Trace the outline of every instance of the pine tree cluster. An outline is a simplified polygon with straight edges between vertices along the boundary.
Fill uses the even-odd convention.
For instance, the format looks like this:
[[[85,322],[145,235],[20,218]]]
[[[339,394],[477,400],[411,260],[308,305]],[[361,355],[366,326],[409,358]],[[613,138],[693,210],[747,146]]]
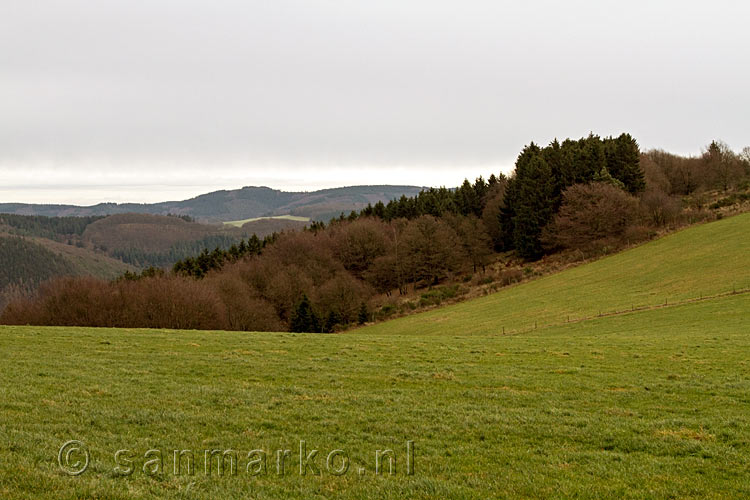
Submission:
[[[640,153],[638,143],[627,133],[615,138],[601,138],[592,134],[579,140],[566,140],[561,144],[556,140],[543,149],[532,142],[522,151],[517,160],[514,175],[510,178],[505,195],[503,208],[500,215],[505,249],[515,249],[520,256],[527,259],[538,259],[543,253],[541,238],[542,231],[561,206],[563,190],[575,184],[603,181],[622,186],[627,191],[634,194],[642,191],[645,187],[644,173],[640,165]]]
[[[260,255],[264,247],[272,243],[277,239],[278,235],[274,233],[261,239],[254,234],[246,241],[242,239],[239,244],[234,244],[225,250],[217,247],[212,252],[205,248],[197,257],[189,257],[175,263],[172,270],[175,274],[197,278],[203,278],[209,271],[220,269],[228,262],[233,262],[238,260],[243,257],[250,255]]]

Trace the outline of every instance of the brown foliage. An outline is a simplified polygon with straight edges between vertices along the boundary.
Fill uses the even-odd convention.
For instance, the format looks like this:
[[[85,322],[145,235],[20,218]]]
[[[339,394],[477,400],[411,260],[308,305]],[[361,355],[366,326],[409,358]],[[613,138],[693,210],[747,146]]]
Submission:
[[[179,218],[145,214],[115,214],[99,220],[89,225],[83,233],[83,239],[95,246],[108,249],[138,248],[148,252],[166,251],[175,243],[200,239],[207,236],[218,233],[217,229],[211,226],[192,222],[188,222]]]
[[[706,172],[702,167],[702,163],[699,159],[690,157],[686,158],[659,150],[652,150],[643,156],[650,161],[648,163],[652,179],[656,177],[655,169],[659,169],[669,182],[669,192],[660,186],[663,191],[669,194],[689,194],[695,191],[700,187],[704,187],[708,184]],[[649,178],[647,176],[647,187]]]
[[[207,284],[217,291],[224,306],[227,328],[231,330],[252,331],[279,331],[286,328],[280,319],[272,303],[261,296],[245,281],[239,275],[231,273],[223,273],[211,276],[207,280]]]
[[[0,319],[3,323],[72,326],[137,327],[184,329],[200,329],[225,328],[223,305],[213,290],[199,282],[174,276],[153,278],[148,280],[107,282],[93,278],[62,278],[50,281],[40,287],[37,299],[32,301],[18,301],[10,304]]]
[[[590,249],[595,246],[605,246],[619,243],[626,230],[637,219],[638,202],[635,198],[618,188],[606,183],[575,184],[564,192],[561,208],[551,224],[545,229],[543,240],[548,247],[571,249]]]
[[[372,265],[365,276],[368,283],[378,292],[390,295],[392,290],[397,289],[403,292],[405,270],[404,261],[399,259],[397,255],[390,253],[375,259]]]
[[[734,153],[727,144],[720,141],[713,141],[707,148],[701,158],[702,162],[707,173],[707,178],[712,187],[726,191],[738,184],[745,174],[745,170],[743,162],[740,156]]]
[[[335,312],[344,324],[353,322],[357,319],[357,315],[361,304],[369,299],[372,293],[368,286],[348,273],[344,272],[339,272],[330,280],[321,286],[317,291],[315,299],[315,303],[321,311]]]
[[[505,269],[501,271],[500,276],[500,280],[503,286],[507,286],[514,283],[520,282],[524,276],[523,272],[519,269],[513,268],[515,269]]]
[[[415,285],[422,280],[427,285],[432,285],[456,272],[466,258],[459,239],[455,231],[444,221],[429,215],[425,215],[410,221],[400,236],[401,253],[405,266],[406,278]]]
[[[475,273],[480,267],[483,272],[493,253],[493,244],[491,239],[487,232],[485,224],[482,220],[473,215],[462,217],[447,214],[444,218],[455,232],[461,245],[464,254],[468,259]]]
[[[361,218],[351,223],[334,225],[331,230],[334,250],[336,256],[343,266],[358,278],[363,278],[370,269],[377,258],[383,256],[392,242],[388,240],[390,232],[387,223],[375,218]]]
[[[680,202],[675,198],[667,194],[656,187],[648,187],[641,197],[640,205],[643,216],[649,223],[657,227],[671,225],[678,221],[682,211]]]

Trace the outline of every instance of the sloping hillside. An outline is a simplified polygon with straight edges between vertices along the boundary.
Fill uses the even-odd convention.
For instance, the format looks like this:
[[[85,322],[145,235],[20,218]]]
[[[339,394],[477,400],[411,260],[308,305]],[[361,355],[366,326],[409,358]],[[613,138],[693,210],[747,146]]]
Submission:
[[[23,237],[0,233],[0,311],[4,307],[6,302],[11,296],[31,292],[43,282],[54,277],[65,276],[91,276],[107,279],[115,278],[125,272],[135,270],[132,266],[92,250],[37,237]]]
[[[140,267],[156,266],[161,267],[169,267],[178,260],[198,254],[205,249],[226,248],[254,234],[261,238],[273,232],[303,227],[306,223],[285,220],[265,219],[250,222],[240,227],[218,224],[205,224],[183,220],[183,218],[144,214],[118,214],[105,217],[87,226],[82,235],[84,244],[130,264]]]
[[[4,235],[0,234],[0,289],[12,283],[36,284],[50,277],[75,273],[75,268],[72,263],[60,255],[39,244],[22,237]]]
[[[144,214],[119,214],[103,218],[87,226],[83,234],[84,241],[107,251],[125,248],[137,248],[144,251],[153,252],[165,251],[178,242],[194,241],[223,233],[229,235],[233,233],[220,226],[211,226],[188,221],[175,217],[156,216]]]
[[[0,213],[8,213],[24,215],[64,216],[89,216],[134,213],[165,215],[169,214],[188,215],[197,219],[212,221],[231,221],[275,215],[293,215],[326,221],[342,212],[346,213],[363,208],[369,203],[386,202],[403,196],[415,196],[422,188],[411,186],[380,186],[358,186],[328,189],[309,192],[287,192],[264,187],[245,187],[234,190],[222,190],[202,195],[183,201],[171,201],[152,204],[122,203],[103,203],[87,207],[68,205],[44,205],[13,203],[0,203]]]
[[[108,279],[113,279],[121,275],[126,271],[135,271],[134,267],[117,259],[113,258],[101,253],[93,251],[88,248],[83,248],[41,238],[28,238],[32,241],[40,245],[66,259],[73,267],[73,274],[80,276],[93,276]]]
[[[520,285],[504,289],[491,295],[370,327],[366,331],[387,332],[394,334],[419,334],[450,330],[460,333],[502,333],[504,327],[507,332],[566,322],[613,312],[667,304],[750,288],[750,213],[686,229],[619,254]]]

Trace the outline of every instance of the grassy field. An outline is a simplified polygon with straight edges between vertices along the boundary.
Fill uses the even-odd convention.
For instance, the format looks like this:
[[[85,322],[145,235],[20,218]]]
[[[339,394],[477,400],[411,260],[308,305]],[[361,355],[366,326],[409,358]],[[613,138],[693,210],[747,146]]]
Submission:
[[[18,327],[0,327],[0,498],[696,498],[749,498],[750,489],[750,294],[739,293],[677,305],[673,302],[747,286],[749,217],[741,216],[694,228],[619,255],[468,302],[339,335]],[[91,456],[88,470],[77,476],[66,475],[58,462],[58,450],[68,440],[81,440]],[[204,450],[237,450],[238,472],[218,474],[216,460],[206,475]],[[561,315],[596,316],[600,307],[606,310],[660,304],[668,297],[668,306],[570,322]],[[193,451],[195,474],[174,473],[174,449]],[[395,475],[388,474],[388,461],[383,458],[381,475],[375,472],[376,450],[392,449],[396,462]],[[305,475],[300,474],[300,440],[308,452],[319,449]],[[333,474],[344,462],[339,452],[327,470],[326,457],[337,448],[347,454],[349,469],[341,476]],[[537,318],[539,329],[502,336],[501,325],[523,328]],[[60,458],[68,468],[85,456],[79,451]],[[279,475],[276,450],[291,450]],[[266,452],[265,470],[254,476],[260,455],[256,449]],[[164,468],[154,475],[148,473],[160,454]]]
[[[307,217],[304,217],[288,215],[283,215],[279,216],[275,216],[263,217],[244,219],[245,220],[227,221],[223,224],[237,227],[241,227],[245,224],[249,222],[253,222],[261,220],[269,220],[267,219],[276,220],[285,220],[301,222],[308,222],[311,220]]]
[[[485,297],[376,325],[372,330],[379,333],[427,335],[450,331],[466,334],[497,333],[528,330],[538,326],[559,324],[609,313],[631,310],[635,308],[652,307],[750,288],[750,212],[708,224],[689,228],[618,254],[597,261],[499,291]]]
[[[437,337],[419,338],[371,332],[343,335],[259,334],[58,328],[4,327],[1,332],[0,447],[0,497],[15,498],[526,498],[746,498],[750,493],[750,360],[750,310],[748,296],[738,295],[691,304],[594,320],[513,336],[446,332]],[[85,442],[92,460],[87,472],[73,478],[61,472],[56,456],[61,445],[72,438]],[[239,474],[206,477],[202,449],[239,450]],[[322,475],[299,475],[299,440],[320,451],[316,464]],[[195,450],[197,474],[176,476],[173,470],[173,450]],[[325,470],[325,456],[334,449],[346,450],[352,465],[343,477]],[[396,453],[396,475],[374,475],[375,451],[390,448]],[[144,456],[150,448],[163,451],[165,471],[153,478],[143,472]],[[267,474],[249,476],[246,454],[256,448],[268,452]],[[129,477],[116,476],[114,452],[131,449],[135,470]],[[292,450],[284,476],[276,474],[275,449]],[[406,440],[414,441],[414,475],[405,474]]]

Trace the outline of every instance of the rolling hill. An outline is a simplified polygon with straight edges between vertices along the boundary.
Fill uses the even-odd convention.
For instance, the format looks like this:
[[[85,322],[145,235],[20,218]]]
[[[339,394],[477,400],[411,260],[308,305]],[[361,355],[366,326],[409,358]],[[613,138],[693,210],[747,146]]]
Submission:
[[[112,279],[127,271],[131,271],[135,268],[101,253],[40,237],[18,236],[0,232],[0,311],[11,295],[33,291],[44,281],[55,277],[66,276],[91,276],[107,279]]]
[[[180,217],[143,214],[117,214],[102,218],[86,226],[81,237],[86,246],[99,250],[127,263],[140,267],[171,267],[177,260],[197,255],[205,249],[226,248],[254,234],[261,238],[267,235],[284,230],[299,229],[305,226],[306,222],[282,219],[260,219],[248,221],[240,227],[224,224],[207,224],[184,220]]]
[[[750,289],[750,212],[740,215],[689,228],[606,258],[503,290],[485,297],[403,318],[371,327],[376,331],[398,334],[428,334],[450,328],[458,332],[476,334],[498,334],[505,328],[507,332],[563,323],[605,314],[661,305]]]
[[[160,215],[185,215],[205,221],[223,222],[279,215],[289,215],[326,221],[340,214],[363,208],[369,203],[386,202],[404,195],[415,196],[422,188],[411,186],[376,185],[335,188],[309,192],[287,192],[264,187],[244,187],[240,189],[216,191],[183,201],[172,201],[150,204],[124,203],[104,203],[85,207],[70,205],[44,205],[13,203],[0,203],[0,213],[53,216],[94,216],[133,213]]]
[[[0,494],[10,497],[203,498],[254,496],[260,498],[687,498],[744,498],[750,495],[746,464],[750,451],[750,364],[750,315],[748,249],[749,214],[685,230],[632,250],[464,303],[336,335],[35,327],[0,327],[2,393],[0,419]],[[192,476],[184,460],[175,474],[173,450],[183,450],[194,459]],[[207,468],[204,449],[228,456],[221,473],[215,456]],[[378,449],[396,460],[392,475],[385,458],[376,472]],[[69,439],[81,441],[70,457],[58,452]],[[74,477],[86,457],[91,458],[87,470]],[[277,462],[277,449],[289,461]],[[621,313],[598,317],[598,311]],[[120,475],[131,464],[129,476]]]

